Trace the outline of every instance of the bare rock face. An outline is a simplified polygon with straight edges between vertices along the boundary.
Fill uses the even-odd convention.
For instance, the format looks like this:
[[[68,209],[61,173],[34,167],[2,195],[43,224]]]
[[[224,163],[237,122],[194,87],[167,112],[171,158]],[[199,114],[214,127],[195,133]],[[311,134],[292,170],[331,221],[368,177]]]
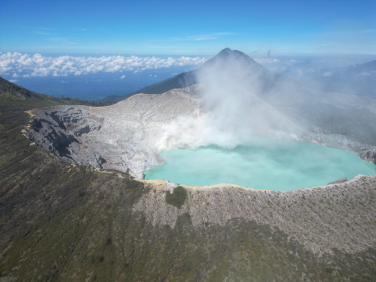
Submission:
[[[128,172],[138,178],[143,178],[143,171],[154,165],[164,164],[164,159],[158,154],[157,145],[164,133],[163,127],[179,116],[199,116],[201,102],[193,97],[197,90],[197,86],[193,86],[188,89],[170,91],[160,95],[145,95],[141,94],[133,96],[112,106],[98,108],[82,106],[65,106],[35,111],[36,118],[32,123],[27,135],[36,145],[52,152],[57,156],[71,163],[99,168],[112,169]]]
[[[372,148],[374,149],[365,150],[359,153],[359,157],[360,157],[365,160],[371,162],[375,163],[376,165],[376,148]]]
[[[80,165],[91,166],[102,169],[102,165],[105,161],[97,150],[88,150],[88,148],[82,140],[87,137],[89,133],[94,134],[100,130],[103,122],[103,118],[99,118],[93,115],[88,111],[82,108],[67,107],[57,107],[47,110],[37,110],[38,119],[34,119],[27,134],[30,139],[37,145],[52,152],[57,156],[66,161]]]
[[[328,185],[342,183],[348,181],[348,178],[346,177],[339,179],[331,182],[329,183],[328,184]]]

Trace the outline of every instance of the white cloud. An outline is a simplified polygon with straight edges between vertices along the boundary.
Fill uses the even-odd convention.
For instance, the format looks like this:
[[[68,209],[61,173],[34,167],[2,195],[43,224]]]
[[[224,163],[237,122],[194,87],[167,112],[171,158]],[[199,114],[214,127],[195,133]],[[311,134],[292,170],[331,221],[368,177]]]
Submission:
[[[186,41],[198,41],[211,40],[215,40],[222,36],[233,35],[235,35],[235,33],[227,32],[219,32],[215,33],[203,34],[189,36],[183,37],[175,37],[169,38],[173,40]]]
[[[61,83],[69,83],[66,81],[62,80]]]
[[[359,74],[356,75],[358,76],[369,76],[376,75],[376,71],[373,71],[369,72],[363,72]]]
[[[60,37],[53,37],[47,40],[57,42],[59,42],[71,44],[77,44],[73,42],[70,42],[68,39]]]
[[[188,66],[199,65],[208,60],[203,57],[190,57],[170,58],[143,57],[132,56],[128,57],[120,56],[84,57],[62,56],[56,58],[43,56],[39,53],[32,56],[25,54],[8,52],[4,54],[0,55],[0,74],[5,74],[9,72],[18,72],[24,77],[38,77],[53,76],[82,75],[100,72],[111,72],[134,71],[134,73],[149,69],[156,69],[180,66]]]
[[[9,80],[9,81],[13,83],[17,82],[17,79],[13,79]]]
[[[123,79],[127,76],[123,75],[119,78],[122,79]]]
[[[253,59],[260,64],[276,64],[281,63],[281,60],[277,59],[267,58],[261,58],[257,59]],[[291,63],[295,63],[297,61],[295,60],[290,60]]]
[[[184,39],[196,41],[210,40],[214,40],[217,39],[217,36],[213,35],[196,35],[194,36],[189,36]]]
[[[255,58],[254,60],[258,63],[262,65],[272,71],[277,72],[281,72],[285,71],[292,66],[298,64],[296,63],[300,63],[298,61],[293,59],[289,60],[278,59],[274,58]]]

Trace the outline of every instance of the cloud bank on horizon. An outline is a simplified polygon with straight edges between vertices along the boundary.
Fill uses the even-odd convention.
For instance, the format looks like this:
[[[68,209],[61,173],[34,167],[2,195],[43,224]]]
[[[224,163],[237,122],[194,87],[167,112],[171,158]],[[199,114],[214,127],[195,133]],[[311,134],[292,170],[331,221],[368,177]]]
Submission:
[[[204,63],[207,59],[203,57],[188,57],[184,56],[177,58],[170,57],[166,59],[154,57],[140,57],[134,56],[126,57],[122,56],[80,57],[69,56],[51,57],[43,56],[40,54],[31,55],[14,52],[14,53],[9,52],[0,56],[0,75],[12,75],[13,78],[24,77],[38,77],[55,76],[82,75],[100,72],[115,72],[132,71],[136,73],[146,70],[174,67],[193,66],[198,66]],[[120,77],[124,78],[125,76]]]
[[[117,72],[130,71],[137,73],[146,70],[167,68],[174,67],[197,66],[197,68],[210,58],[184,56],[177,58],[170,57],[166,59],[155,57],[145,57],[131,56],[127,57],[118,55],[97,57],[78,57],[65,55],[57,57],[49,57],[38,54],[32,55],[15,52],[13,53],[9,52],[2,55],[0,51],[0,75],[7,75],[12,77],[12,82],[16,82],[18,78],[39,77],[47,77],[51,76],[55,77],[72,75],[76,76],[90,74],[94,74],[100,72],[109,72],[113,73]],[[277,71],[282,67],[286,67],[294,65],[297,61],[292,59],[290,60],[282,60],[274,58],[254,58],[257,62],[272,70]],[[126,75],[121,75],[119,79],[124,79]]]

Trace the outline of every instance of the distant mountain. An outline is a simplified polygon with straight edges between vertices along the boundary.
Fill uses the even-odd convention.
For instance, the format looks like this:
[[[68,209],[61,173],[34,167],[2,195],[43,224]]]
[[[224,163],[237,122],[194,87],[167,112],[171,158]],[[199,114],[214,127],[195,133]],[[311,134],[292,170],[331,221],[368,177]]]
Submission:
[[[26,89],[3,78],[1,76],[0,78],[0,95],[6,95],[17,97],[20,99],[31,99],[29,98],[43,99],[41,95],[41,94],[36,93]]]
[[[202,82],[200,79],[205,78],[206,82],[210,81],[215,85],[227,87],[226,95],[233,95],[236,90],[244,90],[256,95],[267,103],[293,120],[299,121],[300,126],[314,131],[320,128],[324,133],[339,134],[358,140],[365,144],[375,145],[376,135],[376,124],[368,122],[376,119],[376,111],[371,108],[363,108],[364,101],[360,94],[372,96],[376,88],[376,82],[374,78],[375,61],[364,64],[346,68],[328,69],[316,71],[314,76],[306,77],[300,81],[291,79],[268,70],[248,56],[242,52],[226,48],[205,63],[198,69],[187,73],[183,73],[161,82],[117,98],[117,102],[138,93],[153,94],[160,94],[172,89],[185,87]],[[373,100],[367,103],[374,104]]]
[[[196,72],[198,72],[196,70],[188,72],[179,74],[176,76],[172,78],[167,79],[161,82],[159,82],[143,88],[137,91],[130,93],[126,94],[127,97],[138,93],[151,94],[161,94],[166,92],[172,89],[179,88],[183,88],[188,87],[192,85],[197,84]]]
[[[239,51],[227,48],[224,49],[215,56],[203,64],[199,69],[184,73],[182,73],[176,76],[143,88],[137,91],[126,94],[122,96],[113,95],[105,97],[102,101],[111,100],[116,101],[120,101],[138,93],[151,94],[162,94],[172,89],[189,87],[190,86],[199,83],[199,74],[202,73],[216,65],[216,69],[230,69],[230,64],[235,61],[243,63],[231,68],[235,68],[240,72],[236,72],[241,76],[242,79],[246,79],[250,76],[257,74],[263,77],[264,87],[268,88],[271,87],[279,76],[266,69],[244,53]]]
[[[267,69],[242,52],[226,48],[214,57],[208,61],[197,70],[197,76],[200,83],[211,83],[220,84],[224,83],[224,85],[230,83],[232,87],[241,87],[252,92],[257,91],[260,95],[266,93],[275,87],[277,82],[286,80],[287,79]]]
[[[114,95],[108,96],[101,100],[103,101],[111,100],[117,102],[139,93],[150,94],[161,94],[166,92],[172,89],[179,88],[183,88],[191,86],[198,83],[196,76],[196,70],[188,72],[179,74],[174,77],[165,80],[151,85],[140,89],[134,92],[128,93],[122,96]]]
[[[40,107],[44,106],[65,105],[69,104],[75,105],[82,104],[80,105],[99,106],[104,106],[108,105],[113,104],[113,101],[102,102],[82,100],[78,98],[61,97],[61,98],[56,97],[44,94],[41,94],[31,91],[0,77],[0,107]]]
[[[302,77],[299,73],[295,78],[293,72],[287,73],[285,74],[289,76],[300,80],[309,86],[318,88],[324,91],[345,93],[365,96],[376,97],[376,60],[370,62],[352,66],[337,68],[328,68],[307,72]]]
[[[375,73],[376,71],[376,60],[370,62],[358,65],[348,69],[350,70],[348,71],[358,74],[362,74],[373,73],[371,72]]]

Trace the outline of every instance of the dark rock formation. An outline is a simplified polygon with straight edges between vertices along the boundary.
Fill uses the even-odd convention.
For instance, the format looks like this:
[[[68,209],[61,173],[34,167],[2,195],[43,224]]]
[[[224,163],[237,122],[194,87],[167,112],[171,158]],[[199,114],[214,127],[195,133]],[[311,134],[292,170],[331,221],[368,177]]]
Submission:
[[[373,149],[365,150],[359,153],[359,157],[367,161],[372,162],[376,164],[376,148]]]
[[[88,150],[86,146],[77,138],[84,134],[87,134],[93,131],[98,131],[101,127],[102,120],[94,116],[88,111],[79,108],[63,107],[56,107],[53,111],[45,110],[38,110],[37,114],[43,118],[33,120],[27,135],[31,141],[35,142],[38,146],[50,151],[62,159],[73,164],[89,166],[100,168],[105,161],[97,151],[93,150]]]
[[[348,181],[348,178],[346,177],[339,179],[331,182],[329,183],[328,184],[328,185],[342,183]]]

